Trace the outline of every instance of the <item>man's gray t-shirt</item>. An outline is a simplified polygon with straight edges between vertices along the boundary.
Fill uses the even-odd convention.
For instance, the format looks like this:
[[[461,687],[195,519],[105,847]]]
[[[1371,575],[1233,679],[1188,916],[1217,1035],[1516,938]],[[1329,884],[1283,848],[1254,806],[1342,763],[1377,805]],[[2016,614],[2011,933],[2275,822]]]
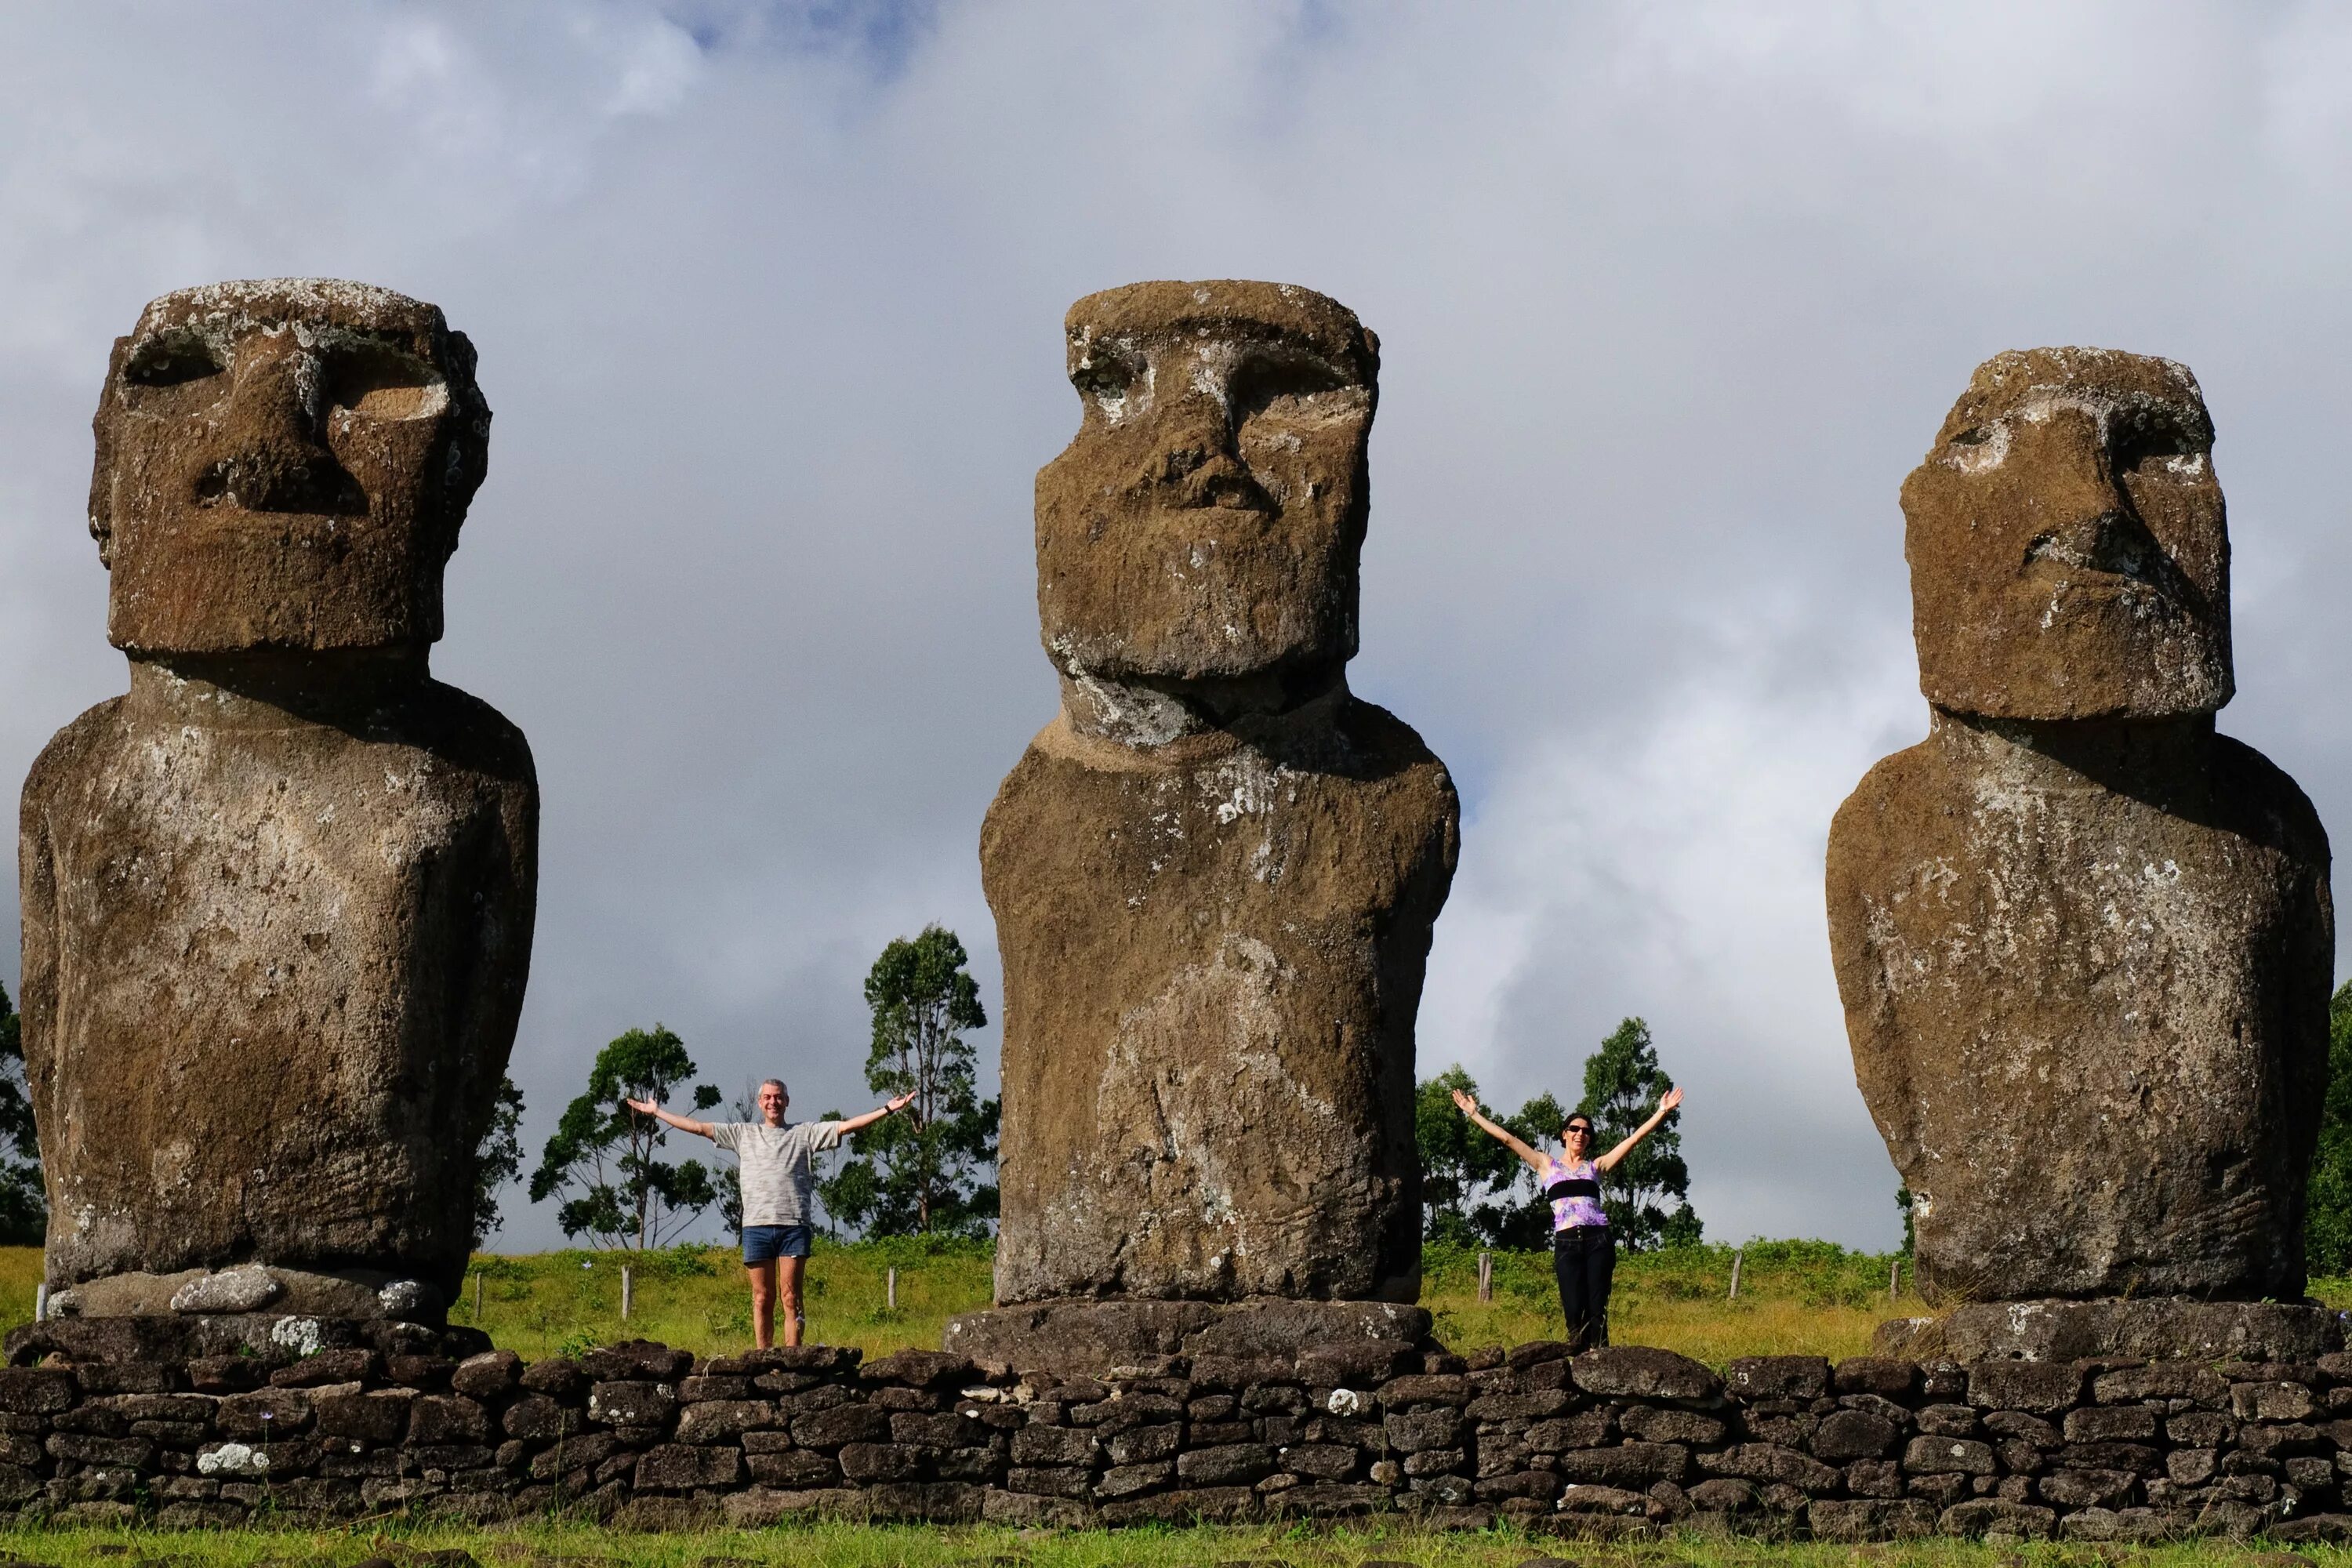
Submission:
[[[811,1161],[813,1152],[838,1147],[845,1124],[838,1121],[815,1121],[773,1127],[761,1123],[712,1123],[709,1131],[714,1142],[739,1154],[744,1226],[804,1226],[810,1223],[809,1202],[814,1180]]]

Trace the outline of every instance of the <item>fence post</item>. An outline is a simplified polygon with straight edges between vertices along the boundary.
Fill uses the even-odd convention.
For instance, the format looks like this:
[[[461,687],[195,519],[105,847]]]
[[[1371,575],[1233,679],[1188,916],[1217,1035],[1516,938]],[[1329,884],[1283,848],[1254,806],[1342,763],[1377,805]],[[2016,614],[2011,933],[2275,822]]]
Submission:
[[[1744,1249],[1736,1249],[1731,1272],[1727,1300],[1736,1300],[1738,1291]]]
[[[474,1275],[474,1324],[479,1326],[482,1318],[484,1280],[484,1273],[478,1270]]]
[[[45,1321],[48,1297],[48,1288],[45,1281],[37,1284],[33,1318],[36,1322]]]
[[[1477,1300],[1483,1303],[1492,1302],[1492,1278],[1493,1259],[1490,1252],[1483,1251],[1478,1256],[1477,1284]]]
[[[1888,1298],[1890,1301],[1895,1300],[1899,1293],[1901,1261],[1899,1255],[1890,1259],[1890,1272],[1888,1292]]]
[[[891,1267],[887,1269],[886,1278],[886,1299],[887,1308],[892,1310],[897,1310],[897,1272],[895,1267]]]
[[[621,1301],[620,1317],[625,1322],[631,1317],[633,1305],[633,1279],[630,1266],[624,1264],[621,1272]]]

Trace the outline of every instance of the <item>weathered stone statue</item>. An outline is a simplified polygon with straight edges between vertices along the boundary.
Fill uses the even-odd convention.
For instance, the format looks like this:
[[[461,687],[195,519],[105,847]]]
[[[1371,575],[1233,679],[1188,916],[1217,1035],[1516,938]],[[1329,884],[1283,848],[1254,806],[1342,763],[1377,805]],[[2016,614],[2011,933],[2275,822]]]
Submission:
[[[2116,1297],[2293,1300],[2302,1295],[2305,1184],[2326,1078],[2326,1008],[2334,954],[2326,835],[2294,782],[2248,746],[2215,733],[2213,715],[2232,695],[2226,530],[2207,410],[2188,368],[2165,360],[2091,349],[2000,353],[1979,368],[1903,491],[1922,689],[1932,708],[1929,738],[1875,766],[1835,816],[1826,866],[1832,949],[1860,1085],[1916,1205],[1918,1281],[1931,1301]],[[1984,1353],[2087,1354],[2118,1352],[2112,1324],[2071,1340],[2011,1311]]]
[[[1081,299],[1066,317],[1068,369],[1083,406],[1077,437],[1037,478],[1036,533],[1043,644],[1062,678],[1063,705],[1003,785],[983,828],[981,858],[1005,968],[999,1301],[1117,1296],[1221,1301],[1256,1297],[1413,1300],[1418,1291],[1421,1203],[1412,1115],[1414,1019],[1433,929],[1456,862],[1459,805],[1446,772],[1411,728],[1348,692],[1344,668],[1357,649],[1359,557],[1369,506],[1365,452],[1376,400],[1377,343],[1349,310],[1306,289],[1252,282],[1151,282]]]
[[[442,631],[442,573],[485,467],[489,413],[474,381],[475,352],[433,306],[357,283],[274,279],[181,290],[153,301],[115,347],[99,415],[89,525],[110,573],[110,638],[130,657],[130,692],[87,711],[53,739],[26,780],[21,817],[24,1044],[50,1205],[47,1278],[69,1314],[254,1311],[432,1318],[461,1276],[470,1240],[474,1152],[507,1060],[523,994],[534,910],[536,786],[525,738],[488,705],[431,679],[426,654]]]

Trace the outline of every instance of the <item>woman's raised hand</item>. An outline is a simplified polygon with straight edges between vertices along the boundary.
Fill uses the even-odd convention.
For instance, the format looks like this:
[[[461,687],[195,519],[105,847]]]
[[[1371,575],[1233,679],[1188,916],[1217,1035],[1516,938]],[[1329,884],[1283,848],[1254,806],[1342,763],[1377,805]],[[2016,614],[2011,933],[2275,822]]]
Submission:
[[[642,1100],[625,1098],[624,1104],[633,1110],[644,1115],[655,1115],[659,1110],[658,1103],[651,1100]]]
[[[1477,1102],[1475,1098],[1464,1090],[1457,1089],[1452,1091],[1453,1101],[1465,1116],[1476,1117],[1478,1110]]]
[[[1659,1107],[1661,1113],[1670,1112],[1679,1107],[1683,1102],[1684,1093],[1680,1086],[1671,1087],[1662,1099]]]

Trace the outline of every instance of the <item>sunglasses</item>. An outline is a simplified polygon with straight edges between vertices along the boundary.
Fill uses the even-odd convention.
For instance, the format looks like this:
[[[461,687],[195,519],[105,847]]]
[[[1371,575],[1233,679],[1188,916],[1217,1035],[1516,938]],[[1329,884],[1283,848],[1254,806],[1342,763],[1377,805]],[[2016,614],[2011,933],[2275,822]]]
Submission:
[[[1592,1129],[1589,1126],[1583,1125],[1569,1125],[1564,1131],[1570,1134],[1582,1134],[1588,1137],[1591,1135]]]

